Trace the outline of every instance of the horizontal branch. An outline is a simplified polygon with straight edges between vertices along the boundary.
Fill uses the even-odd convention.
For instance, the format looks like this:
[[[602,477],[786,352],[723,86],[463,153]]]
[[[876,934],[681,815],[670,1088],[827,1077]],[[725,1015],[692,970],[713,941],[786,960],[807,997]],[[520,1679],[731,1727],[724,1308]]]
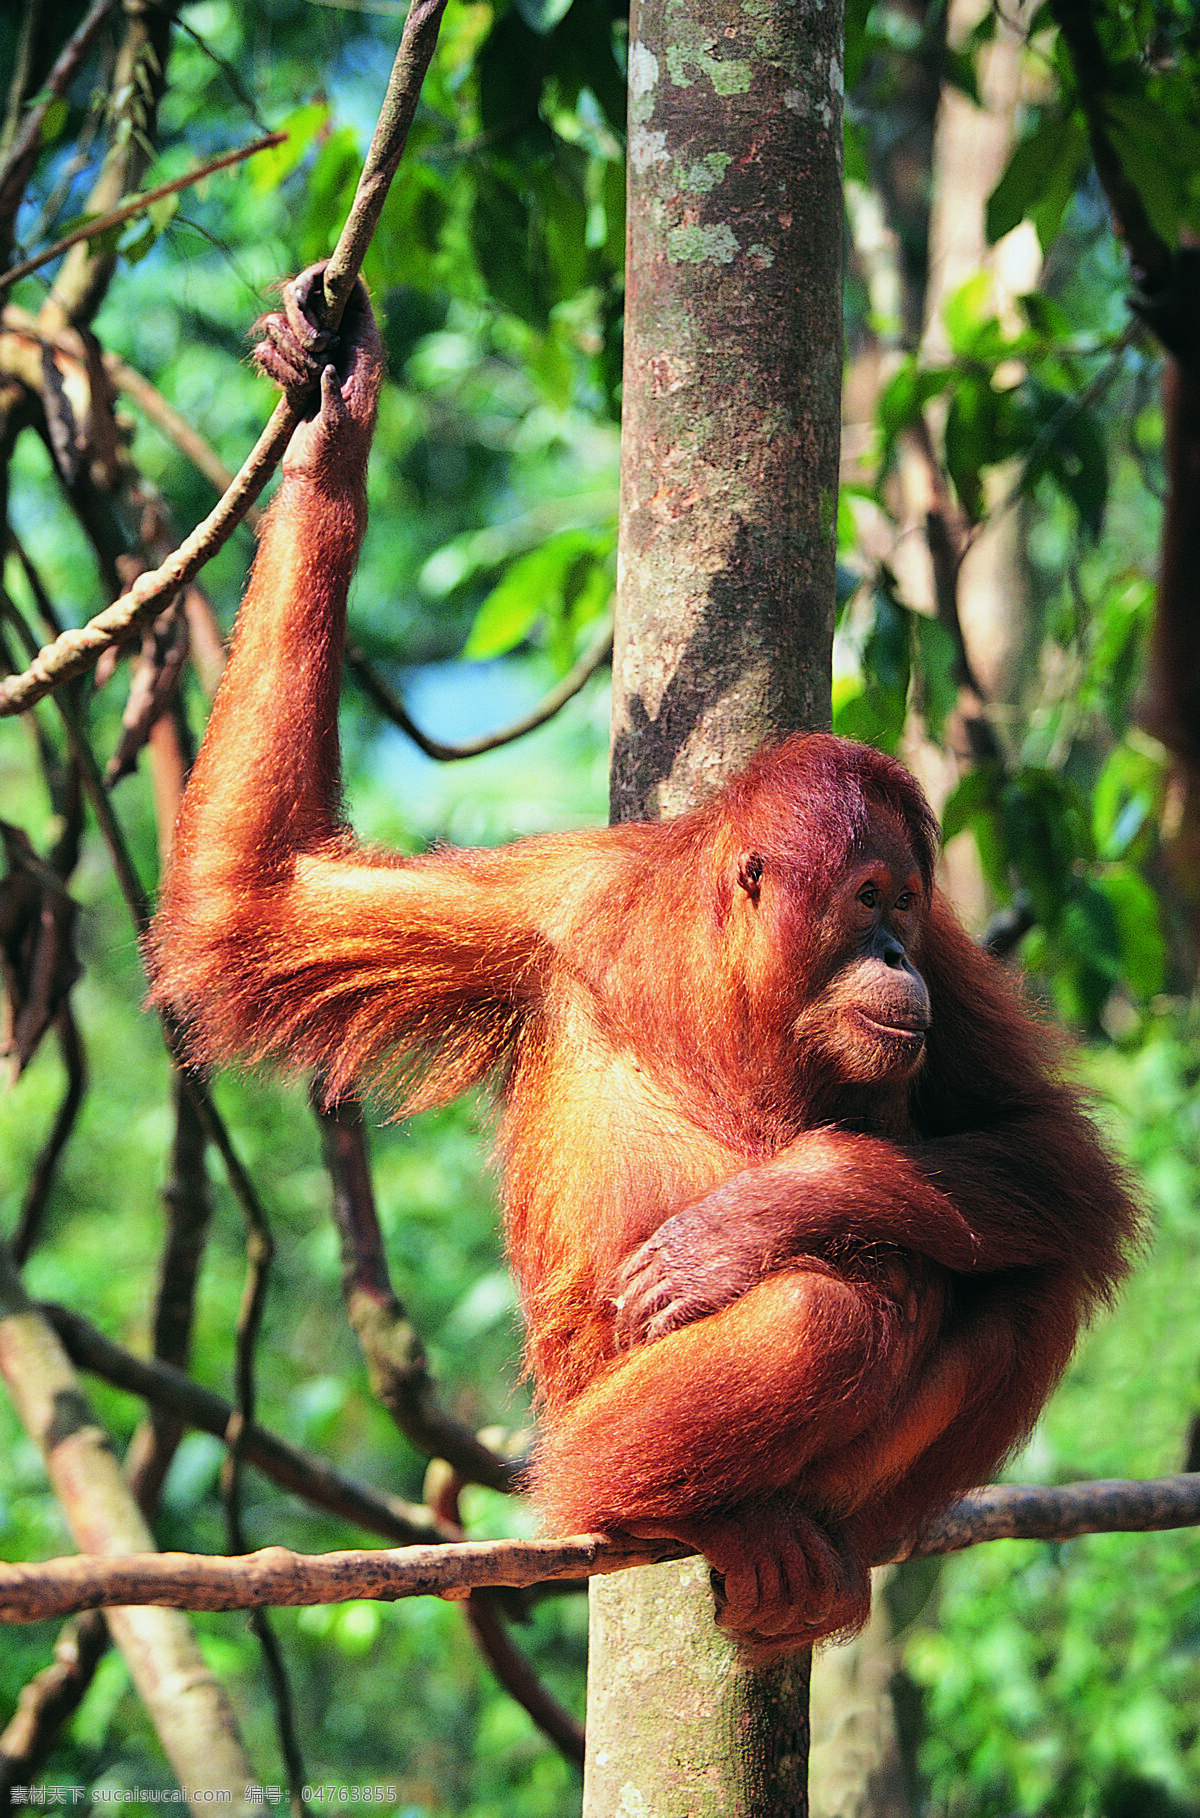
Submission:
[[[1018,1485],[991,1485],[963,1497],[933,1523],[898,1557],[905,1559],[949,1554],[979,1544],[1005,1538],[1061,1541],[1092,1533],[1162,1531],[1200,1524],[1200,1474],[1181,1473],[1156,1480],[1089,1480],[1062,1486]]]
[[[323,1604],[363,1598],[391,1601],[418,1595],[439,1595],[458,1600],[477,1587],[524,1586],[602,1574],[688,1554],[689,1549],[667,1542],[615,1541],[598,1534],[541,1542],[502,1540],[372,1551],[355,1550],[303,1556],[278,1545],[236,1557],[166,1553],[113,1558],[81,1555],[34,1564],[0,1564],[0,1621],[30,1621],[100,1607],[158,1604],[193,1610],[227,1610]]]
[[[224,1610],[331,1603],[358,1598],[389,1600],[428,1594],[460,1598],[479,1586],[520,1586],[599,1575],[686,1555],[688,1549],[670,1543],[612,1539],[598,1534],[535,1542],[507,1540],[303,1556],[279,1546],[232,1558],[171,1553],[116,1558],[78,1557],[0,1566],[0,1621],[33,1621],[91,1608],[154,1603],[195,1610]],[[992,1486],[964,1498],[904,1552],[904,1559],[944,1554],[998,1538],[1060,1540],[1096,1532],[1151,1531],[1200,1524],[1200,1477],[1200,1473],[1146,1481],[1096,1481],[1058,1487]]]

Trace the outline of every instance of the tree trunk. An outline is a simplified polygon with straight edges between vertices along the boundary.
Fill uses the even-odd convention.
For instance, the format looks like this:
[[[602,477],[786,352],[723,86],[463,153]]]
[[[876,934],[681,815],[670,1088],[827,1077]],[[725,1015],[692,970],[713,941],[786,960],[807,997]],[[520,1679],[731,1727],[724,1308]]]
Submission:
[[[635,0],[630,37],[629,237],[618,613],[615,650],[611,783],[614,822],[678,812],[739,766],[766,737],[829,723],[841,358],[841,121],[842,17],[840,0],[783,0],[735,14],[706,0],[686,10]],[[653,1812],[656,1818],[781,1818],[806,1811],[808,1657],[765,1671],[747,1671],[715,1626],[707,1567],[695,1560],[593,1581],[586,1818]]]
[[[614,664],[612,807],[614,821],[678,810],[745,760],[765,737],[796,727],[828,725],[833,610],[841,352],[841,5],[784,0],[738,14],[708,1],[684,10],[644,0],[631,13],[627,294],[618,623]]]
[[[667,1818],[798,1818],[807,1811],[809,1653],[798,1654],[772,1668],[758,1671],[740,1668],[735,1650],[714,1624],[708,1568],[702,1560],[693,1559],[592,1580],[584,1818],[629,1818],[642,1813]]]

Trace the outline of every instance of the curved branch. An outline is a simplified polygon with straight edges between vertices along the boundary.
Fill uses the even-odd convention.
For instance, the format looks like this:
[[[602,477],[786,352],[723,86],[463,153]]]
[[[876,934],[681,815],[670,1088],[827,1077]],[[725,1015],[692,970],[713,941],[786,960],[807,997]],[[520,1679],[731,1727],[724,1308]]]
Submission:
[[[201,567],[219,550],[267,482],[299,419],[299,412],[282,398],[227,493],[162,566],[139,576],[130,590],[82,627],[68,630],[38,652],[27,670],[0,683],[0,718],[26,711],[61,684],[91,669],[104,650],[122,641],[156,615],[171,596],[198,573]]]
[[[73,1131],[85,1096],[87,1081],[86,1055],[69,997],[57,1012],[55,1027],[66,1077],[64,1091],[50,1131],[30,1171],[18,1221],[10,1245],[14,1261],[22,1268],[39,1236],[49,1194],[55,1178],[58,1161]]]
[[[539,1679],[526,1656],[513,1640],[491,1593],[478,1588],[472,1592],[464,1606],[468,1624],[482,1653],[501,1687],[524,1708],[567,1760],[582,1770],[584,1765],[585,1736],[583,1727]]]
[[[585,1759],[585,1734],[583,1726],[541,1681],[528,1658],[514,1641],[504,1619],[502,1597],[493,1590],[475,1588],[463,1602],[464,1615],[475,1642],[501,1687],[520,1704],[570,1763],[582,1770]],[[459,1500],[463,1480],[435,1462],[426,1476],[426,1496],[435,1513],[461,1528]]]
[[[422,1342],[393,1289],[378,1219],[361,1107],[349,1098],[323,1109],[318,1088],[311,1096],[332,1191],[334,1217],[341,1249],[343,1290],[349,1321],[362,1349],[372,1391],[411,1443],[433,1457],[446,1459],[464,1482],[480,1483],[510,1493],[519,1485],[521,1466],[496,1455],[444,1405],[429,1370]]]
[[[593,1534],[543,1541],[506,1540],[302,1556],[279,1546],[232,1558],[174,1553],[56,1559],[39,1564],[0,1564],[0,1621],[33,1621],[90,1608],[152,1604],[195,1610],[222,1610],[332,1603],[357,1598],[392,1600],[431,1593],[458,1600],[478,1586],[520,1586],[599,1575],[686,1556],[691,1550],[670,1541],[644,1541]],[[898,1555],[903,1559],[939,1555],[998,1538],[1063,1539],[1096,1532],[1156,1531],[1200,1524],[1200,1475],[1182,1475],[1149,1481],[1097,1481],[1057,1487],[992,1486],[965,1497]]]
[[[682,1556],[690,1550],[670,1542],[616,1541],[599,1533],[554,1541],[483,1541],[439,1546],[301,1555],[279,1545],[232,1557],[175,1553],[145,1553],[118,1558],[82,1555],[32,1564],[0,1564],[0,1620],[21,1622],[97,1607],[156,1605],[180,1609],[226,1610],[325,1604],[360,1598],[394,1600],[417,1595],[443,1595],[456,1601],[478,1586],[530,1585],[552,1580],[590,1576]]]
[[[552,718],[574,697],[612,654],[613,630],[611,620],[566,674],[531,711],[491,733],[470,740],[451,744],[431,739],[413,722],[403,703],[355,646],[346,648],[345,666],[365,693],[388,719],[405,732],[425,755],[444,763],[472,757],[516,741]]]
[[[89,1612],[71,1620],[57,1639],[51,1662],[34,1676],[19,1693],[15,1710],[0,1735],[0,1809],[13,1809],[12,1792],[16,1785],[26,1786],[35,1781],[61,1732],[91,1686],[95,1671],[110,1642],[106,1619],[98,1612]]]

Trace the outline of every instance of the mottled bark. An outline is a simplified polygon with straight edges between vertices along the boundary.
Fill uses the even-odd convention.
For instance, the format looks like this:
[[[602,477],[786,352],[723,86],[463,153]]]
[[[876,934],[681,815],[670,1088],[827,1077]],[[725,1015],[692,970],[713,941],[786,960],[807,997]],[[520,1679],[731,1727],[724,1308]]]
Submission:
[[[592,1581],[584,1818],[654,1813],[654,1818],[802,1818],[807,1810],[808,1711],[807,1696],[810,1655],[805,1652],[758,1672],[741,1667],[731,1644],[714,1625],[708,1568],[694,1558]]]
[[[789,728],[828,724],[841,355],[841,7],[812,0],[760,0],[741,9],[646,0],[631,14],[629,212],[619,602],[614,668],[612,810],[615,821],[677,810],[737,765],[767,736]]]

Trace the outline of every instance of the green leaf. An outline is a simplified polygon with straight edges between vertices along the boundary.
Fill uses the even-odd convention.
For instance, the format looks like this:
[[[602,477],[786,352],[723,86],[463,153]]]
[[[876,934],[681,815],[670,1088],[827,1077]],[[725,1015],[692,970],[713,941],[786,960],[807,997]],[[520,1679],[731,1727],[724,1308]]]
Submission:
[[[1141,745],[1122,742],[1113,749],[1098,775],[1092,791],[1093,836],[1100,858],[1110,861],[1131,859],[1135,853],[1146,858],[1157,837],[1169,771],[1166,758]]]
[[[998,458],[999,451],[996,445],[997,399],[983,374],[969,371],[961,374],[951,393],[945,433],[945,448],[947,467],[964,510],[974,523],[984,516],[986,502],[983,481],[983,469]]]
[[[258,154],[250,162],[251,187],[260,195],[274,192],[308,155],[329,122],[330,110],[328,103],[321,101],[307,104],[296,109],[282,120],[280,129],[287,134],[286,142]]]
[[[936,617],[914,612],[911,616],[911,625],[916,648],[919,673],[919,708],[930,736],[936,742],[940,742],[948,715],[953,711],[958,699],[958,685],[955,673],[958,655],[954,639],[948,630]]]
[[[942,813],[943,840],[948,841],[972,825],[980,814],[993,812],[996,804],[999,773],[994,766],[982,765],[966,773],[952,790],[947,798]]]
[[[1020,882],[1029,891],[1038,920],[1054,930],[1074,889],[1077,865],[1093,856],[1090,821],[1080,792],[1065,778],[1050,770],[1029,768],[1010,776],[1001,793],[1001,828],[1008,859]]]
[[[364,273],[373,292],[383,296],[405,284],[427,292],[435,287],[437,275],[433,267],[450,216],[445,183],[440,175],[419,163],[404,164],[389,196],[364,263]]]
[[[1049,173],[1041,196],[1034,205],[1030,215],[1041,247],[1044,253],[1052,246],[1074,196],[1090,167],[1090,146],[1084,122],[1076,114],[1070,120],[1070,131],[1058,162]]]
[[[1054,235],[1044,236],[1048,209],[1055,214],[1054,232],[1083,166],[1085,146],[1077,122],[1070,116],[1052,115],[1044,118],[1031,134],[1016,146],[1002,175],[988,199],[984,218],[988,242],[994,244],[1025,218],[1035,219],[1043,248]]]
[[[1043,476],[1050,479],[1074,508],[1086,533],[1095,541],[1102,530],[1109,482],[1107,449],[1093,413],[1079,404],[1074,394],[1059,391],[1032,380],[1023,389],[1030,400],[1039,431],[1034,451],[1024,478],[1028,484]]]
[[[1069,339],[1071,332],[1071,324],[1069,316],[1059,303],[1042,292],[1037,291],[1024,294],[1017,298],[1017,302],[1033,333],[1045,342],[1064,341]]]
[[[1048,167],[1052,166],[1068,130],[1065,117],[1043,118],[1039,125],[1013,149],[1006,167],[987,200],[985,212],[985,232],[989,244],[994,245],[1026,217],[1034,201],[1043,191]]]
[[[994,322],[994,311],[991,305],[992,283],[989,273],[981,271],[976,273],[951,294],[943,308],[943,320],[952,349],[957,355],[971,354],[975,349],[982,326]]]
[[[524,23],[537,35],[544,35],[551,31],[565,16],[573,0],[515,0],[516,9]]]
[[[943,53],[943,80],[945,84],[958,90],[978,107],[983,105],[979,91],[976,60],[969,52],[947,45]]]
[[[571,169],[571,164],[581,165],[582,161],[572,148],[565,147],[552,168],[536,182],[535,192],[539,206],[535,225],[541,230],[548,269],[554,279],[555,302],[577,295],[587,279],[587,211],[582,189],[581,169]]]
[[[1194,95],[1181,109],[1161,106],[1160,97],[1171,93],[1159,84],[1155,93],[1142,84],[1135,95],[1107,97],[1105,107],[1110,135],[1124,172],[1134,184],[1157,232],[1171,246],[1178,244],[1180,220],[1187,215],[1195,168],[1200,159],[1200,131],[1196,127]]]
[[[899,367],[886,386],[880,398],[876,413],[881,439],[881,464],[886,468],[895,444],[900,435],[916,421],[928,403],[947,389],[957,378],[956,369],[951,367],[922,367],[916,356],[910,356]]]
[[[998,765],[984,764],[965,774],[948,798],[942,813],[943,840],[947,842],[963,831],[970,830],[974,838],[985,878],[1000,897],[1006,897],[1010,891],[1006,853],[1000,825],[999,798],[1003,783],[1003,775]]]
[[[844,116],[843,152],[843,178],[847,183],[856,182],[864,186],[869,185],[871,180],[871,166],[866,136],[860,124],[852,119],[848,111]]]
[[[836,732],[894,753],[904,729],[911,672],[911,651],[908,613],[883,592],[875,592],[871,620],[859,643],[858,655],[862,681],[861,689],[845,691],[834,719]]]
[[[362,156],[356,135],[348,128],[339,128],[318,143],[303,189],[303,212],[301,232],[302,263],[325,255],[336,240],[353,198],[362,162]]]
[[[1112,907],[1118,933],[1121,970],[1134,992],[1143,1000],[1149,1000],[1163,990],[1166,977],[1167,953],[1158,898],[1141,874],[1132,865],[1122,865],[1105,871],[1097,877],[1097,885]]]
[[[551,134],[539,117],[538,98],[548,50],[547,41],[529,26],[517,10],[509,10],[498,17],[479,52],[477,60],[480,125],[485,134],[495,135],[505,157],[513,158],[518,136],[522,142],[522,162],[528,166],[530,144],[539,142],[544,155],[550,148]]]
[[[593,531],[576,530],[563,532],[512,563],[481,605],[463,650],[465,658],[482,661],[506,653],[519,645],[541,619],[566,613],[587,590],[588,571],[600,564],[607,551],[606,541]]]
[[[835,695],[833,727],[838,736],[869,744],[880,750],[895,752],[903,729],[904,715],[897,714],[894,699],[858,682],[852,682],[849,687]]]
[[[620,273],[624,269],[626,221],[626,172],[623,160],[609,160],[604,164],[601,191],[605,229],[602,249],[605,263],[611,272]]]
[[[40,122],[40,142],[43,147],[49,146],[58,140],[67,124],[70,117],[70,105],[64,96],[57,96],[48,104]],[[40,95],[34,98],[35,106],[41,99]]]
[[[847,90],[852,90],[872,46],[868,30],[868,21],[875,0],[846,0],[844,13],[845,49],[845,79]]]
[[[1105,893],[1089,880],[1077,883],[1064,904],[1051,945],[1061,957],[1062,965],[1052,978],[1055,994],[1068,1017],[1094,1029],[1112,992],[1122,976],[1122,949],[1120,932],[1115,908]]]
[[[549,316],[543,291],[535,282],[530,263],[531,225],[529,206],[512,186],[495,178],[489,171],[475,172],[475,193],[470,216],[470,233],[476,262],[489,292],[517,316],[539,328],[544,327]]]
[[[147,207],[145,213],[126,226],[133,230],[129,239],[122,242],[120,249],[122,258],[131,265],[136,264],[150,252],[167,226],[174,218],[178,210],[180,199],[178,193],[161,198]]]

